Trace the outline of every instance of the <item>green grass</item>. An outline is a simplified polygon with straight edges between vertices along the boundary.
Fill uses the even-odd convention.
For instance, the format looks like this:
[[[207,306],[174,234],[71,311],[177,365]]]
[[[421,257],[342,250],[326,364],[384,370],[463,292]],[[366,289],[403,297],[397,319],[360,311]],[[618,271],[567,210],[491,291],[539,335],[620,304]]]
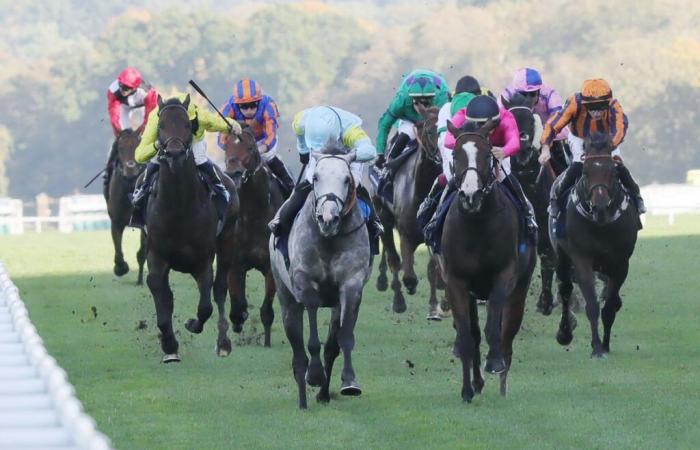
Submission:
[[[310,395],[310,409],[304,412],[296,410],[296,389],[291,372],[291,352],[280,324],[278,304],[271,350],[256,344],[261,328],[256,307],[229,359],[214,356],[215,322],[210,322],[202,335],[192,336],[183,328],[184,321],[195,314],[196,302],[195,285],[187,276],[174,275],[175,319],[183,361],[178,365],[161,365],[151,296],[147,289],[134,286],[136,232],[128,233],[126,249],[133,271],[121,280],[111,275],[112,248],[107,232],[0,237],[0,257],[7,265],[50,352],[68,372],[82,402],[119,449],[336,448],[694,448],[698,446],[700,403],[700,337],[698,295],[700,284],[693,268],[700,244],[700,220],[682,216],[669,228],[661,217],[649,220],[638,244],[627,283],[622,291],[624,305],[615,324],[611,356],[603,360],[590,360],[590,333],[583,313],[572,346],[563,349],[554,340],[560,309],[548,318],[534,312],[538,280],[534,278],[524,323],[517,338],[508,399],[499,397],[497,377],[488,376],[485,391],[468,406],[460,401],[460,363],[450,354],[454,333],[449,320],[433,324],[424,319],[426,310],[425,253],[419,256],[420,287],[403,316],[390,313],[390,294],[375,291],[376,271],[367,287],[356,331],[355,368],[364,391],[360,398],[334,398],[329,405],[318,405]],[[249,302],[259,307],[262,298],[261,279],[256,273],[249,283]],[[337,369],[331,387],[337,393],[340,377]],[[136,330],[140,320],[146,320],[147,329]]]

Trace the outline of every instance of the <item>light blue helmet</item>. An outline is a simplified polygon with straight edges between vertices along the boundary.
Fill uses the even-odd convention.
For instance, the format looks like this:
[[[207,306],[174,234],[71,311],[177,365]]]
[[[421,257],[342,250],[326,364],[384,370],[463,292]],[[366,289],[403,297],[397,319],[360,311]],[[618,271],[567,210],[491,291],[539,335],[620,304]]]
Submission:
[[[339,114],[330,107],[324,106],[311,108],[306,114],[304,130],[305,128],[304,136],[306,147],[312,151],[321,151],[329,141],[334,142],[340,139],[342,132],[342,126]]]

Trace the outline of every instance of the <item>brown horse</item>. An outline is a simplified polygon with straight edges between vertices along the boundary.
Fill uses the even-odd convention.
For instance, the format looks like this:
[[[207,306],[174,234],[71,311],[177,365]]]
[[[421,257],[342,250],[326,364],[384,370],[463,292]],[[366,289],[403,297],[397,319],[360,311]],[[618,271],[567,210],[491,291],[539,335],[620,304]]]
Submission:
[[[487,372],[500,374],[500,391],[503,396],[507,391],[507,376],[512,363],[513,341],[521,325],[527,293],[536,261],[535,245],[519,245],[519,227],[518,208],[507,196],[504,188],[497,180],[496,172],[500,170],[486,136],[495,123],[489,122],[477,131],[473,123],[467,123],[464,129],[458,129],[448,122],[448,129],[456,138],[454,153],[455,177],[459,190],[447,213],[442,236],[442,253],[438,258],[447,285],[446,292],[457,334],[453,351],[462,361],[463,384],[461,393],[463,401],[470,402],[475,394],[481,392],[484,382],[481,372],[480,335],[476,298],[487,298],[487,318],[485,331],[489,349],[485,366]],[[471,380],[470,369],[474,374],[474,381]]]
[[[106,194],[107,208],[111,223],[111,234],[115,251],[113,272],[120,277],[129,272],[129,265],[124,259],[122,248],[122,240],[124,229],[129,223],[133,207],[128,195],[134,190],[136,180],[145,167],[135,162],[135,150],[140,141],[139,133],[129,128],[120,133],[116,140],[117,152],[117,158],[115,162],[115,167],[110,178]],[[146,257],[145,248],[146,241],[144,231],[140,232],[140,245],[137,254],[139,269],[137,284],[143,285],[143,269]]]
[[[437,108],[426,108],[419,104],[419,112],[424,119],[416,124],[418,150],[407,158],[395,173],[393,186],[394,202],[390,205],[378,196],[374,198],[377,210],[385,230],[381,238],[383,245],[379,268],[379,276],[377,280],[377,289],[384,292],[387,288],[387,264],[393,275],[391,286],[394,293],[392,309],[398,314],[407,310],[399,279],[399,272],[403,270],[403,283],[410,295],[415,294],[418,281],[414,268],[414,254],[417,247],[424,242],[423,233],[416,220],[416,214],[419,206],[430,190],[433,182],[442,171],[440,156],[437,142],[438,136],[436,127],[438,112]],[[430,309],[436,311],[438,303],[435,294],[435,290],[439,275],[435,269],[435,261],[431,257],[428,264],[428,277],[431,288]],[[399,233],[401,257],[397,252],[393,231],[395,227]]]
[[[243,132],[239,140],[229,139],[225,143],[226,165],[226,172],[236,183],[240,204],[239,215],[234,227],[227,229],[221,236],[224,242],[222,253],[217,257],[217,271],[226,270],[231,303],[230,317],[234,332],[241,332],[243,324],[248,316],[245,289],[246,275],[249,270],[257,269],[265,277],[265,295],[260,311],[261,321],[264,327],[264,345],[269,348],[271,328],[274,318],[273,302],[276,290],[274,280],[270,268],[270,258],[268,245],[270,232],[267,224],[284,201],[285,197],[279,183],[274,179],[258,150],[255,138],[250,127],[241,121]],[[215,296],[219,295],[216,291],[215,285]]]
[[[623,188],[618,175],[617,163],[611,154],[613,150],[609,134],[595,133],[585,141],[586,155],[583,164],[583,174],[574,187],[566,205],[565,216],[565,228],[554,223],[554,219],[550,218],[550,238],[557,254],[557,275],[562,303],[562,315],[556,340],[562,345],[568,345],[572,340],[576,321],[570,311],[570,298],[573,287],[571,268],[573,263],[574,273],[586,302],[586,313],[590,323],[592,335],[592,357],[601,357],[610,351],[611,329],[618,311],[622,305],[619,292],[628,274],[629,262],[635,247],[639,225],[638,213],[635,203]],[[602,312],[604,335],[602,343],[599,336],[598,323],[600,311],[595,284],[597,273],[606,283],[602,296],[605,302]]]

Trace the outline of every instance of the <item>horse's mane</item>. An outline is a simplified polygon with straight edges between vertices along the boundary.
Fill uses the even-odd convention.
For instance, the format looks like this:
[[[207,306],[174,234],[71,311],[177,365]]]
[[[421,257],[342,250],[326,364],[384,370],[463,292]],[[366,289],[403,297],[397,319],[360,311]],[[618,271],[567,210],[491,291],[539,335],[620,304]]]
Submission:
[[[509,109],[515,107],[528,107],[529,110],[528,100],[525,96],[518,92],[515,92],[505,106]]]
[[[341,142],[337,141],[335,142],[331,142],[327,143],[325,147],[322,149],[321,153],[325,155],[332,155],[336,156],[340,155],[344,155],[348,153],[347,149]]]
[[[612,149],[612,141],[611,137],[608,133],[604,133],[596,131],[589,136],[586,141],[587,147],[587,151],[594,153],[601,153],[610,152]]]

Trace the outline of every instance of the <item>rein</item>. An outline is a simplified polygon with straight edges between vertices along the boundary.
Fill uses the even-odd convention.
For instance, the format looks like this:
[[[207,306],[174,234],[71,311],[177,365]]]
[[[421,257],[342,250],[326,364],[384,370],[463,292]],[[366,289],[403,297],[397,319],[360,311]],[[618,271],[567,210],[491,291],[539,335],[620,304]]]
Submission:
[[[442,165],[442,162],[438,156],[439,155],[439,151],[432,153],[428,152],[424,137],[428,134],[433,127],[421,127],[421,133],[418,133],[418,128],[414,123],[414,129],[416,132],[416,140],[420,148],[426,151],[424,152],[426,157],[432,162],[438,165]],[[437,144],[435,147],[437,151]]]

